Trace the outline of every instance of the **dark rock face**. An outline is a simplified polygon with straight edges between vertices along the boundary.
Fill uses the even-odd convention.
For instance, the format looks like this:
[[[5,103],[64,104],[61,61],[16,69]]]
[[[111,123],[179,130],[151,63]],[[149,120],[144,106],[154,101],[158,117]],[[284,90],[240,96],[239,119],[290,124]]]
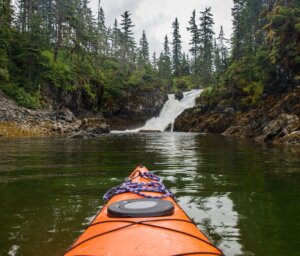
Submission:
[[[170,123],[165,129],[164,131],[169,132],[173,131],[172,130],[172,123]]]
[[[223,133],[231,125],[234,120],[234,115],[229,113],[224,113],[218,114],[220,113],[208,114],[200,114],[202,109],[188,109],[175,120],[174,127],[174,131],[192,132],[211,133]]]
[[[111,125],[112,129],[121,129],[119,130],[137,128],[143,126],[147,120],[155,116],[158,116],[161,110],[165,103],[168,99],[168,96],[158,88],[154,90],[145,88],[147,89],[141,89],[133,90],[129,91],[125,97],[120,98],[118,102],[111,102],[105,107],[111,111],[104,111],[104,116],[107,120],[106,121]]]
[[[89,91],[88,93],[86,88],[80,87],[74,90],[64,90],[61,88],[57,88],[49,86],[43,90],[43,94],[44,100],[49,107],[56,111],[62,109],[70,109],[73,113],[78,114],[82,112],[89,111],[94,111],[101,107],[103,93],[103,89],[102,85],[96,84],[95,82],[91,81],[90,93]]]
[[[181,92],[179,92],[175,94],[175,99],[179,100],[179,101],[183,99],[184,97],[183,93]]]
[[[221,133],[228,136],[237,136],[243,138],[252,138],[260,142],[268,142],[294,144],[300,144],[300,88],[297,88],[283,95],[274,95],[267,98],[256,107],[245,113],[237,113],[233,108],[224,108],[221,106],[216,106],[213,108],[207,106],[199,107],[187,110],[176,119],[174,126],[175,131],[194,132]]]
[[[109,125],[106,124],[103,119],[95,118],[92,118],[88,119],[83,119],[81,125],[73,131],[70,132],[69,138],[89,138],[98,137],[103,134],[106,134],[110,132],[110,128]]]

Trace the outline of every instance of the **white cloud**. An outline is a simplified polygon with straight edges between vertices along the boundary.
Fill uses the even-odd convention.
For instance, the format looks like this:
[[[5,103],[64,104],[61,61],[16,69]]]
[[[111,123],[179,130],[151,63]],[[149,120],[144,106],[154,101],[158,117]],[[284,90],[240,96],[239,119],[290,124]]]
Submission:
[[[206,7],[212,7],[212,12],[214,16],[215,25],[214,28],[216,33],[218,35],[220,26],[223,25],[225,33],[228,39],[230,37],[232,25],[231,10],[233,4],[233,0],[102,0],[101,4],[104,10],[106,17],[107,25],[112,25],[116,17],[120,21],[120,15],[126,10],[132,12],[132,21],[135,26],[134,30],[137,43],[140,38],[143,30],[145,30],[150,44],[151,51],[156,51],[158,55],[162,49],[163,39],[167,33],[171,41],[172,27],[172,23],[176,17],[179,19],[180,27],[183,43],[183,50],[187,52],[189,48],[189,43],[190,37],[189,33],[186,29],[193,10],[196,9],[198,18],[200,14]],[[96,13],[98,0],[91,0],[91,7]]]

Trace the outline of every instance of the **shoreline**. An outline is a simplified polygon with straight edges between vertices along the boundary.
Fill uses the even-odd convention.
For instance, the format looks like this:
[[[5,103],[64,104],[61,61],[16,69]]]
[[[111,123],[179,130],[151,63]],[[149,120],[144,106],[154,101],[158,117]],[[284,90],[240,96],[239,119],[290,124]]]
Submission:
[[[174,129],[175,132],[189,132],[213,134],[221,134],[225,136],[251,139],[257,142],[287,145],[300,145],[300,88],[297,88],[293,91],[281,96],[280,100],[271,97],[262,102],[256,107],[245,113],[236,113],[231,110],[225,109],[218,111],[205,112],[201,107],[197,106],[191,109],[187,109],[175,120]],[[111,132],[111,127],[125,129],[129,124],[135,125],[145,122],[135,117],[131,118],[127,117],[122,118],[118,117],[106,118],[99,114],[88,113],[85,117],[77,117],[67,108],[57,111],[47,109],[33,110],[18,106],[10,99],[0,92],[0,102],[2,103],[0,107],[0,138],[23,138],[40,137],[63,136],[70,138],[91,138],[100,136]]]

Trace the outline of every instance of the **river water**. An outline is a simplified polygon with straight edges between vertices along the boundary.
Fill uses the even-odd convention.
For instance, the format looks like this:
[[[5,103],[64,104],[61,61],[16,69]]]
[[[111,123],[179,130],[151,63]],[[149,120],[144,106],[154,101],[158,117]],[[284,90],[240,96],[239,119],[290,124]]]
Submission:
[[[228,255],[297,255],[300,236],[300,149],[291,147],[285,148],[267,146],[248,141],[219,136],[183,133],[165,133],[137,134],[110,134],[97,139],[75,140],[60,138],[26,139],[0,139],[0,255],[41,255],[45,256],[62,255],[65,250],[93,218],[104,203],[102,197],[106,190],[120,183],[139,163],[143,163],[151,170],[162,177],[164,182],[176,196],[179,203],[207,236]]]

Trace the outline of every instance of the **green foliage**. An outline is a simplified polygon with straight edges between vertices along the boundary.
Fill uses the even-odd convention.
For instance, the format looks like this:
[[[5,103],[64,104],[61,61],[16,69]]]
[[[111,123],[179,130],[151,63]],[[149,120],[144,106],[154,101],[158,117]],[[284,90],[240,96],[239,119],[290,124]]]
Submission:
[[[276,67],[268,61],[268,50],[262,48],[257,51],[256,55],[248,55],[242,58],[238,61],[233,62],[228,68],[222,78],[228,93],[231,97],[242,100],[242,104],[244,104],[249,106],[257,103],[261,98],[264,91],[265,86],[272,81],[272,75]]]
[[[264,93],[278,92],[282,88],[289,88],[299,82],[300,59],[299,55],[300,12],[299,1],[286,1],[234,0],[233,13],[233,35],[231,39],[232,52],[229,57],[224,31],[221,26],[219,37],[215,39],[213,28],[214,20],[209,7],[200,13],[200,23],[194,10],[188,28],[192,37],[190,41],[192,60],[181,51],[182,40],[179,30],[178,18],[173,23],[172,56],[167,35],[164,41],[163,50],[158,60],[154,54],[153,65],[149,61],[149,46],[145,31],[143,33],[138,50],[134,40],[133,29],[134,25],[131,19],[131,14],[127,11],[123,13],[120,26],[116,20],[112,29],[106,26],[104,12],[99,2],[97,17],[93,17],[93,13],[86,0],[30,1],[16,0],[17,7],[12,7],[9,0],[0,9],[0,85],[3,91],[23,105],[33,108],[39,107],[39,94],[48,86],[64,91],[83,90],[91,103],[100,102],[99,97],[104,93],[104,106],[118,104],[118,99],[122,99],[133,90],[145,89],[149,90],[160,89],[174,92],[193,89],[197,84],[207,88],[202,96],[213,103],[226,101],[236,105],[249,106],[257,103]]]
[[[3,82],[7,82],[5,83],[9,82],[9,78],[10,78],[8,70],[3,68],[0,68],[0,85],[2,81]]]
[[[277,5],[267,16],[267,19],[269,23],[265,25],[264,29],[268,32],[267,39],[271,47],[269,57],[273,64],[276,64],[278,67],[277,71],[277,75],[280,79],[279,83],[287,85],[292,83],[292,81],[296,75],[299,75],[300,61],[299,57],[300,51],[300,35],[299,31],[300,15],[300,7],[297,8]]]
[[[174,78],[173,80],[173,84],[172,91],[176,93],[176,92],[181,91],[186,91],[191,90],[195,88],[195,84],[194,79],[191,75],[187,75],[189,76],[185,76],[178,78]]]
[[[42,60],[41,60],[43,68],[43,76],[44,80],[53,86],[59,88],[64,88],[68,90],[73,87],[73,81],[72,74],[70,68],[63,60],[59,59],[55,61],[54,58],[53,53],[49,51],[44,51],[40,54],[42,55]]]
[[[179,30],[179,23],[177,17],[173,23],[172,22],[173,34],[172,48],[173,58],[173,73],[175,77],[177,77],[181,76],[181,70],[182,52],[182,48],[181,44],[182,44],[181,36]]]
[[[3,85],[0,85],[0,88],[5,94],[13,99],[21,106],[32,109],[36,109],[40,108],[39,94],[38,93],[32,94],[27,93],[24,89],[18,86],[11,84],[7,84]]]

